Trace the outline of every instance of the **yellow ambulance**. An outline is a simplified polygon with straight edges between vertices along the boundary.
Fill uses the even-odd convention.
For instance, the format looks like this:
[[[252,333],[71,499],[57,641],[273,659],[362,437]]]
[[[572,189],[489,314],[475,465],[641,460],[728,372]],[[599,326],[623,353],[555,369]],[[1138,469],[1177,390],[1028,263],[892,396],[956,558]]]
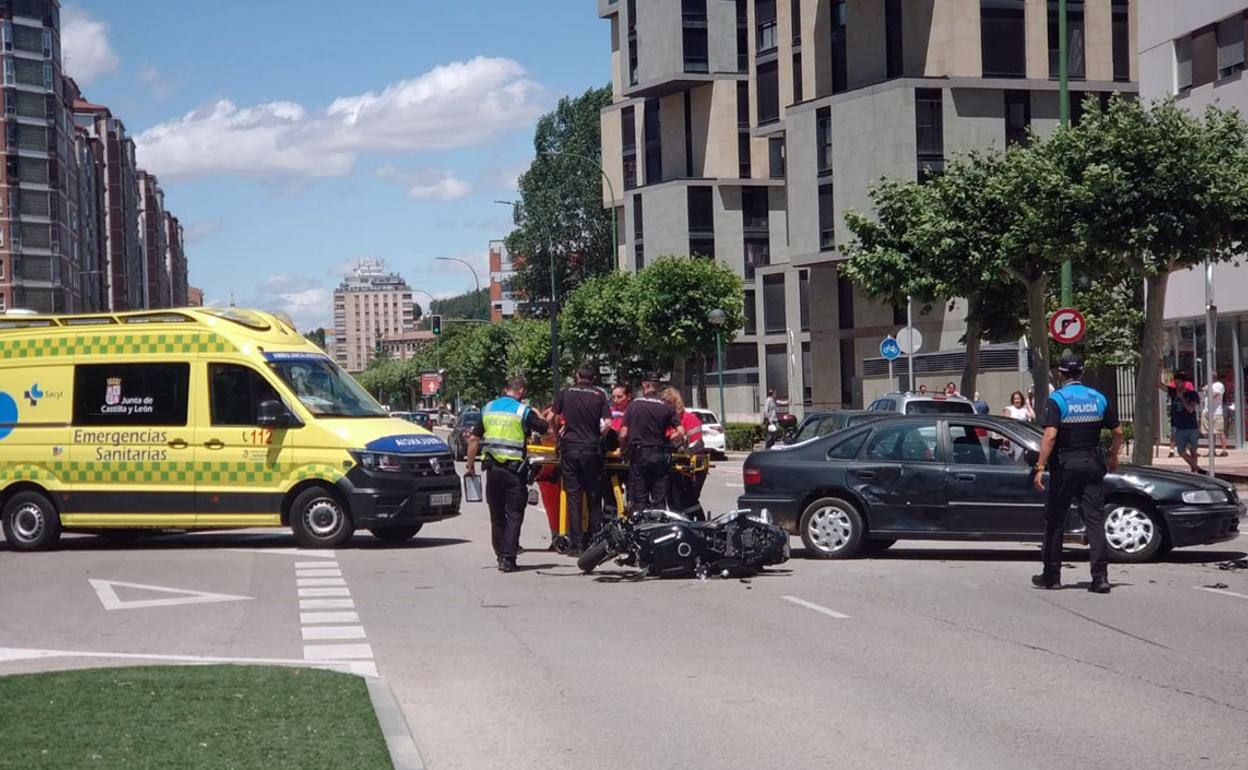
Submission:
[[[279,316],[240,308],[171,310],[76,316],[0,316],[0,519],[8,546],[19,551],[54,547],[62,531],[120,532],[146,528],[290,527],[301,546],[322,548],[341,545],[360,527],[384,541],[397,542],[413,537],[425,523],[459,515],[460,487],[449,448],[443,441],[414,424],[392,417],[332,360]]]

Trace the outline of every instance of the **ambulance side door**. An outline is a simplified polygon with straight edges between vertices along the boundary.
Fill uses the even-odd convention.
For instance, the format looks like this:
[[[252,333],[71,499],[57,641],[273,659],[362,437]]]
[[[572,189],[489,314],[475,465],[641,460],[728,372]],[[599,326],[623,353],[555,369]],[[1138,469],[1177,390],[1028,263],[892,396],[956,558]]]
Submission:
[[[202,417],[195,433],[194,447],[199,479],[197,489],[198,524],[204,526],[275,526],[280,524],[280,511],[283,494],[282,485],[294,463],[294,438],[297,428],[265,428],[257,424],[258,405],[265,400],[283,400],[268,374],[249,362],[205,359],[200,361],[196,379],[202,386]]]

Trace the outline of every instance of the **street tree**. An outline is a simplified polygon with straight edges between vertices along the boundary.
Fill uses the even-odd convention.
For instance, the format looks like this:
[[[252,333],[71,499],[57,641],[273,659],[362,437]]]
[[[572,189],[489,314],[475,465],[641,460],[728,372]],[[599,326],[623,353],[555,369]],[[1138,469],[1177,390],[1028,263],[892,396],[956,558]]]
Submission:
[[[617,380],[630,381],[638,374],[640,368],[653,363],[645,361],[637,332],[640,324],[632,274],[621,272],[613,272],[606,275],[591,278],[569,293],[560,313],[561,342],[580,363],[591,361],[595,364],[610,366],[615,372]]]
[[[611,103],[611,87],[589,89],[582,96],[562,98],[554,110],[538,119],[534,139],[535,159],[518,182],[519,200],[513,210],[515,228],[506,240],[507,249],[516,256],[517,268],[512,288],[535,303],[530,305],[534,315],[541,315],[539,300],[550,298],[552,255],[555,270],[555,300],[560,300],[572,289],[589,278],[609,272],[615,268],[610,211],[603,206],[602,179],[597,163],[601,158],[601,110]]]
[[[658,363],[670,363],[674,382],[680,387],[684,385],[686,360],[696,359],[699,403],[706,404],[707,358],[716,351],[716,327],[708,321],[709,314],[716,309],[724,310],[726,317],[720,330],[724,344],[731,342],[744,325],[744,297],[742,279],[728,266],[709,259],[672,256],[663,256],[646,266],[633,281],[633,294],[637,315],[639,348]]]
[[[323,327],[319,327],[304,334],[304,337],[323,350],[326,350],[326,331]]]

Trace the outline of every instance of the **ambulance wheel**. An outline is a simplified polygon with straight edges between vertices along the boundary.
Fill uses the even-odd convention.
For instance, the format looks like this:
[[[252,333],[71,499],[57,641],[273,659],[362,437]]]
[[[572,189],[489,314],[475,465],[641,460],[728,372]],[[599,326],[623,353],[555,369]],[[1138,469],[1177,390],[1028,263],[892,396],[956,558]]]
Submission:
[[[58,513],[45,495],[32,491],[24,491],[13,495],[4,507],[2,522],[3,534],[10,547],[16,551],[30,551],[48,549],[54,547],[60,539],[61,525]]]
[[[326,488],[317,486],[306,489],[296,497],[290,508],[290,524],[295,538],[300,545],[307,548],[331,548],[344,544],[354,535],[354,526],[347,508],[339,498]]]
[[[395,527],[373,528],[368,531],[377,539],[386,543],[400,543],[408,541],[416,535],[421,529],[424,524],[416,524],[411,526]]]

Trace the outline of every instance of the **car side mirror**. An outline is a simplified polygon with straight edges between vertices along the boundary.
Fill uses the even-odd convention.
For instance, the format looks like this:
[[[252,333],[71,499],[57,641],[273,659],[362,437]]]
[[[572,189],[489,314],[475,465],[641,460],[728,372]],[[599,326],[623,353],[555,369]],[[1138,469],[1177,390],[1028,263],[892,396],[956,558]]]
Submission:
[[[1030,449],[1025,449],[1025,458],[1027,465],[1033,468],[1038,465],[1040,457],[1038,451]]]
[[[259,403],[257,407],[257,424],[262,427],[277,428],[288,427],[298,424],[297,419],[290,412],[282,402],[275,400],[266,400]]]

